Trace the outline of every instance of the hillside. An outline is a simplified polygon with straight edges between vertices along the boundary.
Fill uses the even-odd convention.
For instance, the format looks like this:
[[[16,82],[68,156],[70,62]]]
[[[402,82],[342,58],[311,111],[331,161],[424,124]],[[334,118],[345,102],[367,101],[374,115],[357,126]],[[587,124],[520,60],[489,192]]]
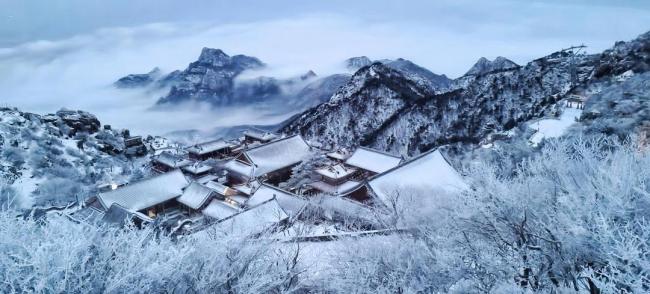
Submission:
[[[650,62],[650,32],[628,42],[619,42],[612,48],[600,54],[586,55],[569,50],[560,51],[535,60],[521,67],[513,67],[481,74],[461,77],[464,83],[456,89],[442,94],[432,95],[424,88],[410,81],[402,74],[379,64],[364,67],[325,104],[307,111],[285,127],[283,131],[299,133],[328,147],[365,145],[402,154],[415,154],[435,146],[458,142],[477,144],[489,134],[506,131],[533,118],[543,116],[559,101],[571,93],[583,95],[588,98],[597,93],[605,86],[619,84],[624,73],[635,75],[648,71]]]
[[[61,110],[54,114],[40,115],[20,111],[13,108],[1,108],[0,113],[0,173],[1,185],[13,190],[12,194],[16,193],[17,199],[0,199],[0,204],[4,203],[23,208],[35,206],[52,206],[65,205],[82,199],[97,189],[97,185],[102,183],[121,182],[144,176],[139,166],[144,163],[149,148],[142,142],[129,147],[125,146],[125,138],[129,138],[128,130],[112,130],[109,125],[103,127],[94,115],[81,111]]]

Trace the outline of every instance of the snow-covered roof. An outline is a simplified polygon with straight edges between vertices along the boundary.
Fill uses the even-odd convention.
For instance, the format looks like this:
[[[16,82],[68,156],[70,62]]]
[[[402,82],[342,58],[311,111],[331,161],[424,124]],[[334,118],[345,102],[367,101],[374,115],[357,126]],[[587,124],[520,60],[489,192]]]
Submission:
[[[184,191],[181,196],[177,198],[177,201],[193,209],[198,209],[204,205],[210,198],[214,191],[196,182],[192,182]]]
[[[300,135],[296,135],[272,142],[244,151],[245,156],[247,156],[253,164],[254,168],[253,176],[257,177],[298,163],[310,155],[310,147],[303,139]]]
[[[257,129],[248,129],[243,132],[245,136],[246,136],[263,141],[268,141],[276,138],[278,136],[275,134],[270,132]]]
[[[342,195],[347,193],[353,190],[362,183],[355,181],[347,181],[339,185],[332,185],[328,183],[322,181],[318,181],[308,184],[312,187],[320,191],[331,194],[338,195]]]
[[[339,151],[335,152],[332,152],[325,154],[329,157],[339,160],[343,161],[347,159],[350,155],[351,154],[346,154]]]
[[[232,159],[228,161],[222,167],[230,172],[233,172],[250,178],[251,177],[253,176],[253,166],[239,160],[235,159]]]
[[[327,177],[333,179],[339,179],[344,178],[358,171],[354,168],[350,167],[346,167],[345,165],[341,164],[337,164],[335,165],[317,169],[316,172],[317,173],[325,177]]]
[[[104,212],[92,206],[89,206],[73,212],[67,215],[71,220],[81,223],[85,223],[93,225],[98,225],[104,216]]]
[[[157,175],[153,177],[134,183],[122,187],[118,189],[98,194],[98,199],[104,208],[108,209],[113,203],[117,203],[127,209],[135,211],[141,210],[169,200],[179,196],[183,193],[183,190],[189,183],[180,170],[177,169],[170,172]]]
[[[248,183],[238,185],[234,185],[233,188],[234,189],[246,195],[252,195],[255,190],[261,185],[259,181],[255,180],[254,181],[246,182]]]
[[[374,221],[372,209],[368,206],[357,201],[352,200],[347,198],[348,197],[341,196],[323,195],[319,196],[315,196],[313,201],[317,202],[322,207],[336,212],[349,217],[359,218],[364,219],[370,221]]]
[[[346,164],[377,173],[382,173],[397,166],[402,162],[402,158],[380,151],[364,147],[359,147],[354,152],[346,161]]]
[[[262,184],[249,199],[245,205],[252,206],[258,205],[267,201],[275,197],[277,201],[283,209],[291,215],[299,213],[306,204],[306,200],[301,197],[297,195],[270,185],[266,184]]]
[[[145,215],[136,211],[129,210],[129,209],[122,206],[117,203],[113,203],[107,210],[103,216],[102,219],[103,222],[115,224],[122,226],[122,225],[126,224],[127,220],[133,220],[134,217],[139,219],[145,222],[153,222],[153,220]]]
[[[242,206],[247,202],[249,198],[245,196],[241,195],[231,195],[233,196],[228,196],[227,200],[228,199],[234,201],[237,205]]]
[[[210,174],[206,175],[205,175],[195,180],[197,182],[201,184],[205,184],[211,181],[217,180],[218,178],[218,176]]]
[[[202,143],[187,148],[187,151],[191,153],[201,155],[228,148],[234,147],[235,145],[222,139],[219,139],[211,141]]]
[[[200,162],[195,162],[195,163],[188,165],[182,167],[183,170],[187,172],[191,173],[195,175],[207,172],[211,170],[212,168],[211,166],[204,164]]]
[[[400,166],[378,175],[372,178],[368,181],[368,185],[377,197],[385,203],[389,203],[394,192],[404,189],[411,189],[428,193],[434,193],[438,191],[455,192],[467,189],[468,187],[461,176],[448,162],[443,156],[438,149],[425,153]]]
[[[206,208],[202,210],[202,213],[207,216],[220,220],[224,219],[233,215],[239,212],[240,210],[222,201],[214,198]]]
[[[168,152],[164,152],[159,155],[153,158],[154,161],[169,167],[174,168],[178,168],[192,164],[193,163],[189,160],[172,154]]]
[[[229,187],[219,183],[217,182],[211,181],[207,183],[206,182],[205,186],[218,193],[221,195],[225,196],[229,196],[233,195],[237,193],[237,191]]]
[[[217,224],[219,228],[233,234],[242,236],[260,233],[271,226],[275,225],[287,219],[288,215],[282,208],[275,199],[271,199],[242,212],[234,215],[224,220]]]

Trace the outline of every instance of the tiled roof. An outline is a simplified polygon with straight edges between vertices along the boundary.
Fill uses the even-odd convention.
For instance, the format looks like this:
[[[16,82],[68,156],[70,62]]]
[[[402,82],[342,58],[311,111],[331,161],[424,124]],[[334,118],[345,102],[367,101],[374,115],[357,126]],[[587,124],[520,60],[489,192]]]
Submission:
[[[107,210],[113,203],[117,203],[123,207],[130,210],[136,211],[144,209],[169,200],[179,196],[183,193],[183,190],[189,183],[180,170],[176,170],[158,175],[138,182],[127,185],[117,189],[99,194],[98,198],[103,207]]]
[[[346,161],[346,164],[377,173],[381,173],[386,171],[397,166],[402,162],[402,158],[385,153],[380,151],[367,148],[363,147],[358,147],[355,151]]]

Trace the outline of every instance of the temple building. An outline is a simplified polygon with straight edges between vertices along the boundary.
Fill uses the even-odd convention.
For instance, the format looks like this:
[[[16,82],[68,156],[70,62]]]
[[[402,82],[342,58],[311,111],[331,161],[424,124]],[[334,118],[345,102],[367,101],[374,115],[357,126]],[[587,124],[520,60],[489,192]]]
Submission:
[[[224,168],[228,171],[228,182],[232,184],[241,184],[256,179],[263,179],[267,182],[274,184],[287,180],[291,175],[291,169],[311,155],[311,148],[300,135],[295,135],[245,150],[233,159],[224,164]]]
[[[162,173],[168,172],[177,169],[190,165],[192,161],[177,155],[172,154],[168,152],[163,152],[152,159],[152,167],[154,171]]]
[[[231,154],[232,150],[236,145],[222,139],[219,139],[211,141],[202,143],[194,145],[188,148],[187,149],[190,159],[195,160],[203,161],[209,159],[221,159]]]
[[[367,177],[382,173],[398,166],[403,160],[403,158],[389,154],[385,152],[364,147],[358,147],[353,153],[344,163],[348,165],[360,169],[360,175]]]
[[[97,199],[104,211],[108,211],[113,204],[118,204],[120,208],[127,210],[132,213],[140,213],[152,219],[156,218],[157,215],[178,206],[176,198],[183,194],[183,189],[189,185],[189,182],[180,170],[178,169],[169,172],[160,174],[150,178],[137,182],[129,184],[120,188],[99,194]]]

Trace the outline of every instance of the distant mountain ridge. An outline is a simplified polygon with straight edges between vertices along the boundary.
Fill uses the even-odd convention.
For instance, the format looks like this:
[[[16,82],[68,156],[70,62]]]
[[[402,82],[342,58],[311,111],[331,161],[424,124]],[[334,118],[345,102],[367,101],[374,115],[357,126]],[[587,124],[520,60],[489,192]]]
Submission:
[[[448,90],[453,81],[443,74],[439,75],[408,60],[401,58],[394,60],[386,59],[374,61],[365,56],[348,58],[345,62],[346,68],[355,72],[376,62],[381,63],[404,74],[407,78],[412,80],[434,93],[440,93]]]
[[[173,104],[184,102],[206,102],[218,106],[234,104],[235,100],[235,84],[234,79],[239,75],[246,70],[257,69],[261,69],[266,65],[258,59],[253,57],[242,55],[229,56],[220,49],[203,48],[197,61],[190,63],[188,67],[183,71],[174,75],[173,79],[169,79],[172,85],[169,93],[158,101],[158,105]]]
[[[503,58],[490,62],[486,60],[478,62],[467,75],[453,81],[451,88],[447,92],[433,94],[424,86],[411,80],[402,72],[389,68],[388,64],[376,63],[362,68],[326,103],[305,112],[283,128],[285,132],[302,134],[306,139],[318,141],[326,147],[349,147],[364,145],[395,153],[415,154],[433,147],[454,142],[478,143],[489,134],[508,130],[521,123],[540,116],[558,101],[571,93],[586,95],[597,92],[604,86],[617,82],[619,76],[631,71],[633,75],[650,71],[650,32],[628,42],[617,42],[614,47],[600,54],[585,55],[563,50],[535,60],[523,66],[517,66]]]
[[[215,107],[248,105],[258,103],[274,103],[302,110],[327,102],[352,76],[345,73],[319,77],[313,71],[288,79],[261,76],[252,78],[239,78],[244,71],[253,71],[265,68],[266,64],[254,57],[243,55],[230,56],[219,49],[203,48],[197,61],[190,63],[186,69],[174,71],[166,75],[161,74],[158,67],[146,74],[131,74],[117,80],[114,85],[119,88],[127,88],[152,87],[156,89],[169,89],[168,93],[161,97],[156,104],[157,107],[168,107],[183,103],[206,103]],[[400,58],[395,60],[386,60],[376,61],[400,72],[412,81],[430,93],[442,93],[452,87],[452,81],[444,75],[438,75],[408,60]],[[356,71],[373,63],[367,56],[349,58],[345,61],[347,68],[352,71]]]
[[[239,77],[243,72],[257,70],[265,68],[266,64],[254,57],[243,55],[235,55],[231,57],[220,49],[203,48],[197,61],[190,63],[186,69],[174,71],[166,75],[161,75],[157,68],[146,74],[131,74],[117,80],[114,85],[119,88],[152,87],[158,89],[168,88],[169,92],[158,100],[156,107],[168,107],[183,103],[193,102],[206,103],[215,107],[247,105],[258,103],[275,103],[289,106],[293,109],[303,109],[315,106],[328,100],[331,95],[348,80],[349,75],[342,74],[320,77],[311,70],[294,78],[284,79],[262,76],[243,79]]]
[[[505,70],[514,69],[520,67],[519,65],[512,61],[502,56],[498,56],[498,57],[491,61],[484,57],[482,57],[471,67],[469,71],[464,74],[467,75],[479,75],[501,70]]]
[[[158,79],[161,75],[160,69],[157,67],[145,74],[130,74],[117,80],[114,84],[115,87],[120,88],[134,88],[147,86],[151,84]]]

